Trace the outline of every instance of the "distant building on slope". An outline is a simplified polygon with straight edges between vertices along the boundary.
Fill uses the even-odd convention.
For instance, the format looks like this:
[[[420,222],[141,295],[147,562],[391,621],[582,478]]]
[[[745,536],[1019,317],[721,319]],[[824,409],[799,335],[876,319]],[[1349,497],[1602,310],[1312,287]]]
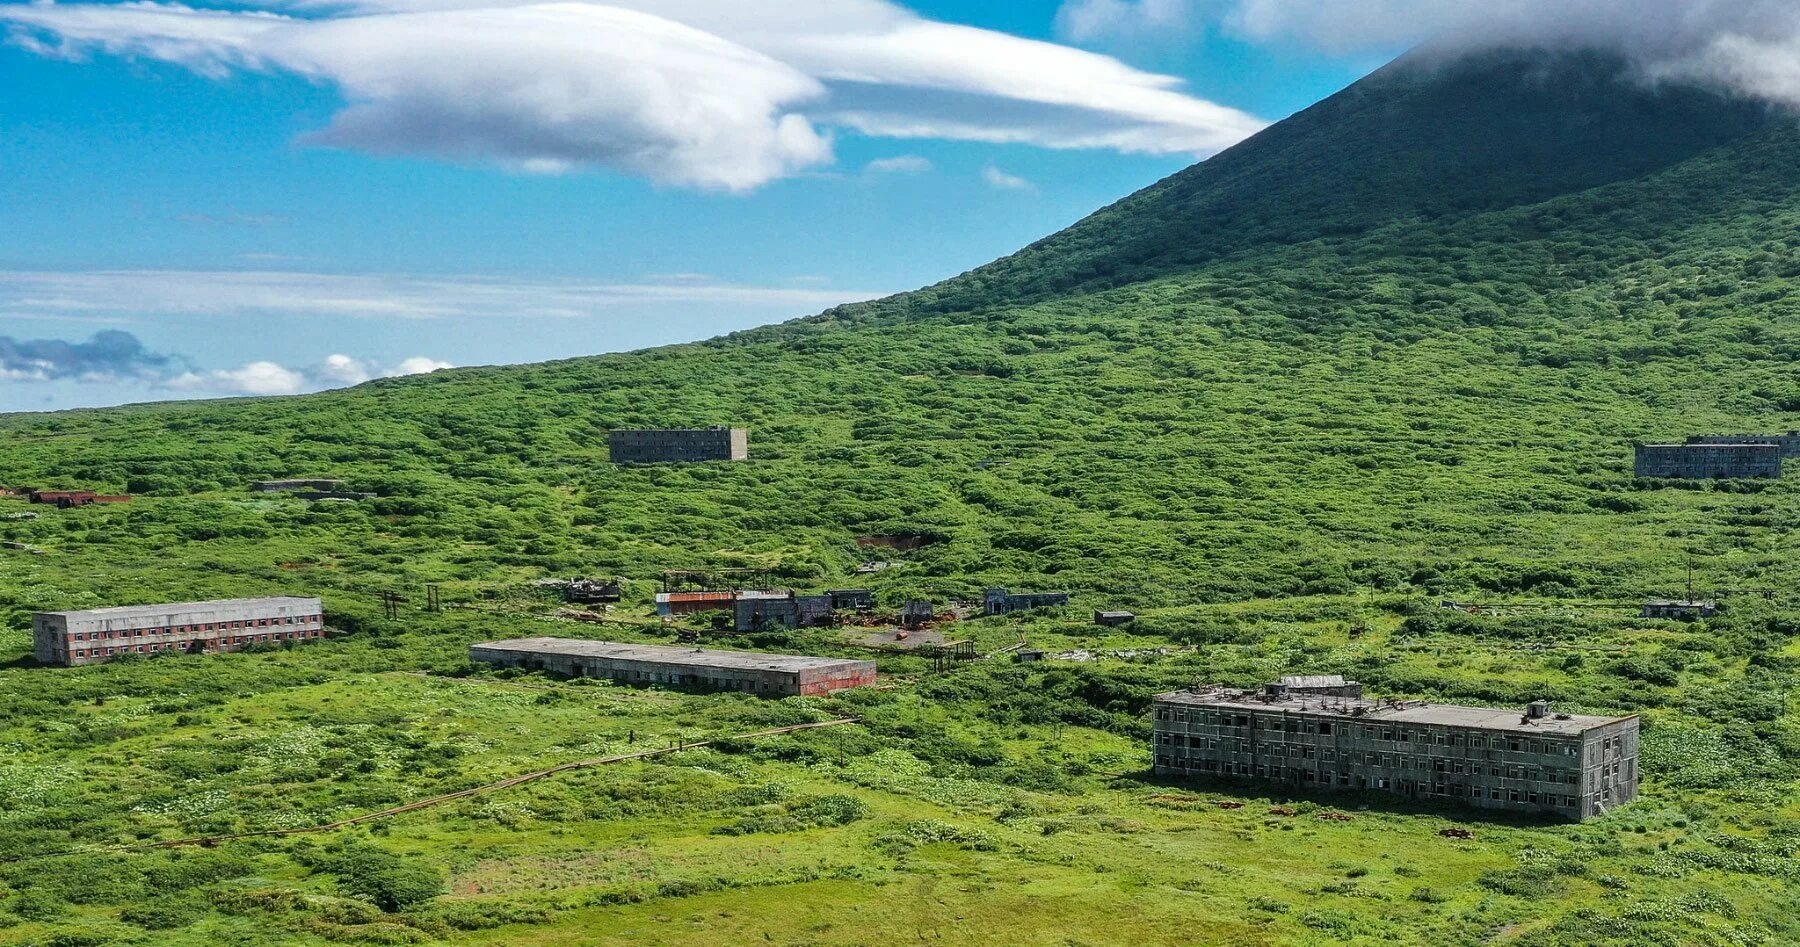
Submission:
[[[748,459],[748,429],[740,427],[714,427],[699,429],[670,429],[612,430],[609,435],[610,459],[615,464],[688,463],[719,461],[743,461]]]
[[[1485,808],[1553,814],[1579,821],[1635,799],[1638,782],[1639,718],[1552,714],[1548,702],[1536,701],[1519,711],[1328,695],[1274,683],[1256,691],[1203,686],[1154,698],[1154,768],[1157,775],[1237,779],[1276,784],[1302,791],[1376,791]]]
[[[98,496],[94,491],[34,491],[30,497],[30,502],[37,504],[47,504],[65,508],[84,506],[96,503]]]
[[[99,663],[121,655],[240,650],[253,644],[316,640],[324,636],[322,604],[319,598],[295,597],[272,597],[104,608],[35,614],[33,621],[36,660],[43,664],[67,666]]]
[[[1060,607],[1067,606],[1070,602],[1070,595],[1065,592],[1031,593],[1013,593],[1004,588],[988,588],[984,594],[984,614],[990,616],[1005,615],[1014,612],[1039,608]]]
[[[1713,617],[1718,613],[1718,605],[1715,601],[1689,599],[1687,600],[1654,600],[1646,603],[1641,612],[1641,618],[1692,621]]]
[[[319,478],[315,479],[287,479],[252,482],[251,489],[255,492],[288,492],[311,491],[334,493],[343,491],[344,481],[336,479]]]
[[[1634,471],[1637,477],[1649,479],[1773,479],[1782,477],[1783,448],[1776,443],[1641,444],[1637,446]]]

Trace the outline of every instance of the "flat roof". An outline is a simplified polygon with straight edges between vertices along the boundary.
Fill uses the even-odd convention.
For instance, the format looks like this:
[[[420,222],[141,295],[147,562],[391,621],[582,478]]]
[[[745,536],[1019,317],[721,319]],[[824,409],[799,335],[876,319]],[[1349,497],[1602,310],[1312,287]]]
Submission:
[[[41,612],[37,614],[60,616],[69,619],[118,619],[160,616],[176,612],[252,608],[269,608],[281,606],[299,607],[320,605],[318,597],[275,596],[276,597],[248,598],[109,607],[69,611]]]
[[[560,655],[746,670],[800,671],[821,668],[869,664],[873,662],[827,657],[716,650],[702,648],[545,637],[479,642],[471,648],[539,654]]]
[[[1749,448],[1758,450],[1779,449],[1781,445],[1772,443],[1753,441],[1729,441],[1723,442],[1707,441],[1705,442],[1656,443],[1647,443],[1638,445],[1645,448],[1705,450],[1725,448]]]
[[[1402,701],[1308,695],[1292,696],[1282,699],[1266,698],[1262,692],[1227,689],[1204,689],[1200,691],[1179,691],[1158,695],[1155,701],[1209,707],[1288,712],[1325,717],[1459,727],[1503,732],[1576,736],[1593,729],[1634,718],[1568,714],[1560,715],[1553,710],[1550,716],[1524,722],[1524,709],[1486,708],[1412,701]]]

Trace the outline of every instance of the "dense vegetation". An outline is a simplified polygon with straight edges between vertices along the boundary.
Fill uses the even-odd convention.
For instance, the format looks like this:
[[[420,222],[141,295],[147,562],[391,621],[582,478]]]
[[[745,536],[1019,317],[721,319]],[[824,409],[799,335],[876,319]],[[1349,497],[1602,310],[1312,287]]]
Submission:
[[[46,552],[1,551],[0,794],[0,943],[774,942],[1776,944],[1800,939],[1791,908],[1800,889],[1799,735],[1788,694],[1800,669],[1794,484],[1638,484],[1629,475],[1633,439],[1800,426],[1800,133],[1789,118],[1694,91],[1637,89],[1601,60],[1496,60],[1428,72],[1393,68],[1240,147],[1000,263],[917,293],[697,345],[525,367],[462,370],[298,398],[0,418],[0,482],[132,491],[130,505],[55,512],[0,500],[0,537]],[[1646,715],[1643,800],[1578,828],[1338,800],[1268,800],[1240,788],[1163,786],[1146,777],[1146,700],[1160,688],[1302,671],[1351,673],[1381,692],[1509,705],[1546,695],[1575,708]],[[938,675],[917,658],[882,659],[898,686],[817,701],[678,694],[476,673],[463,661],[468,641],[543,632],[554,610],[522,589],[540,575],[621,574],[634,579],[628,613],[643,616],[659,568],[757,565],[804,589],[871,581],[884,599],[970,597],[988,583],[1073,589],[1080,609],[1123,606],[1146,614],[1132,632],[1100,638],[1074,614],[968,623],[987,649],[1015,640],[1130,655],[1026,667],[990,660]],[[30,610],[278,591],[318,591],[348,636],[308,648],[48,672],[28,664]],[[587,771],[353,831],[164,851],[116,849],[132,842],[320,822],[634,745],[742,732],[849,712],[864,723]],[[614,468],[603,461],[610,426],[748,423],[756,461],[731,466]],[[1681,590],[1690,562],[1728,614],[1693,627],[1636,620],[1628,603]],[[357,505],[250,496],[247,481],[282,475],[344,475],[380,498]],[[428,582],[469,607],[385,620],[373,596]],[[1435,607],[1438,597],[1558,604],[1555,609],[1476,617]],[[928,535],[914,553],[858,550],[856,536]],[[555,633],[657,636],[657,630],[563,624]],[[810,635],[758,644],[832,651],[834,642]],[[878,556],[902,566],[858,580],[853,565]],[[1437,837],[1449,818],[1475,827],[1473,842]]]

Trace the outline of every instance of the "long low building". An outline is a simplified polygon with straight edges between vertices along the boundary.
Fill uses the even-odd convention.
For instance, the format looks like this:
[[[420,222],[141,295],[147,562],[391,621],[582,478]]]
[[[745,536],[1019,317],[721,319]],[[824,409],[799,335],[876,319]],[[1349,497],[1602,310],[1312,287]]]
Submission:
[[[256,644],[315,640],[324,636],[322,600],[311,597],[270,597],[115,607],[73,611],[37,613],[33,619],[35,655],[41,664],[66,666],[99,663],[122,655],[236,650]]]
[[[1537,701],[1520,711],[1343,696],[1353,682],[1344,682],[1342,695],[1274,684],[1257,691],[1210,687],[1159,695],[1154,702],[1154,768],[1159,775],[1220,778],[1272,783],[1303,791],[1377,791],[1486,808],[1547,813],[1582,821],[1635,798],[1638,781],[1639,718],[1551,714],[1548,702]]]
[[[567,676],[606,678],[630,684],[659,684],[706,690],[729,690],[768,696],[814,696],[875,683],[877,665],[872,661],[547,637],[534,638],[484,642],[470,646],[470,660],[476,662],[551,672]]]

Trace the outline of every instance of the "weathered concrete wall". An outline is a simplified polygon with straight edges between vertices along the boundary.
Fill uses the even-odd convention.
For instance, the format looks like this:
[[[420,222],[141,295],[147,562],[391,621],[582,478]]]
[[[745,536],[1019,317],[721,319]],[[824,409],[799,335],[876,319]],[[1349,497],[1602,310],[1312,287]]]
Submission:
[[[609,433],[609,448],[611,461],[618,464],[683,463],[717,461],[740,461],[748,459],[748,430],[744,428],[722,428],[615,430]]]
[[[1772,444],[1729,444],[1637,445],[1634,469],[1636,477],[1651,479],[1773,479],[1782,477],[1783,452],[1780,446]]]

